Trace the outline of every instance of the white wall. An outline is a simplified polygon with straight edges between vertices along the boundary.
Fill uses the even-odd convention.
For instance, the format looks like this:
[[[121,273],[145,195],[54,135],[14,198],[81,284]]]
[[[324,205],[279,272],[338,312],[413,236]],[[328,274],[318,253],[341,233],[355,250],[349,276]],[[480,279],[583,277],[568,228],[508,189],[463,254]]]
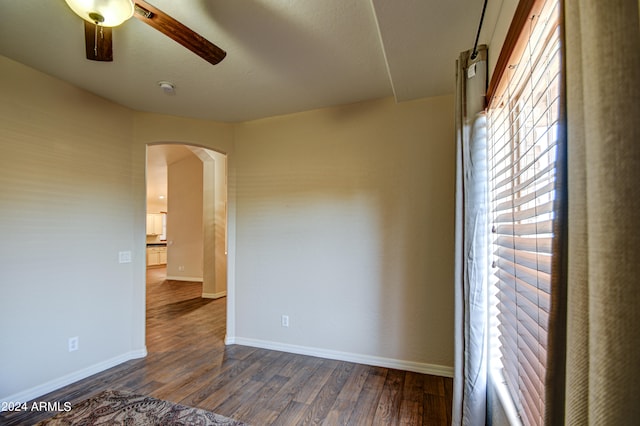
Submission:
[[[234,342],[352,358],[360,356],[364,361],[405,362],[418,369],[451,374],[453,362],[453,247],[455,150],[452,95],[397,104],[389,99],[284,116],[241,124],[236,127],[237,220],[236,291],[237,326]],[[290,328],[279,326],[282,313],[290,316]]]
[[[131,164],[133,117],[129,110],[0,56],[0,91],[2,98],[0,105],[0,281],[2,304],[0,310],[0,399],[11,396],[18,400],[40,394],[96,371],[146,353],[144,338],[144,296],[134,278],[135,270],[144,271],[144,213],[136,219],[136,176]],[[133,251],[133,263],[118,264],[119,251]],[[67,346],[68,337],[79,336],[79,351],[69,353]]]

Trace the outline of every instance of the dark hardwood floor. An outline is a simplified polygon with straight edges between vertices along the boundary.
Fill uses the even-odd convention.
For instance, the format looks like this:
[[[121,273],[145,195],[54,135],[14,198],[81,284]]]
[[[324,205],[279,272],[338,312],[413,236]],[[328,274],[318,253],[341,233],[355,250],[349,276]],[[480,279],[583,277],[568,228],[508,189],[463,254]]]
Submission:
[[[445,425],[451,424],[452,379],[440,377],[235,345],[225,346],[226,298],[214,300],[200,298],[201,284],[165,280],[165,268],[148,269],[147,278],[147,348],[149,353],[146,358],[127,362],[41,397],[37,401],[55,401],[76,403],[106,389],[123,389],[209,410],[255,425],[287,425],[310,424],[341,425]],[[5,412],[0,415],[0,425],[30,425],[56,414],[43,412]]]

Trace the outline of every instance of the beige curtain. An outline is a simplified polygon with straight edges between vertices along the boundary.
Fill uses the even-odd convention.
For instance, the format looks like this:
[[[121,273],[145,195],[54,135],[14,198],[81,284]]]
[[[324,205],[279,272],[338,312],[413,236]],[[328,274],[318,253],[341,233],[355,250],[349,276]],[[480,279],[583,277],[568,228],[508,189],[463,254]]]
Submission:
[[[640,48],[638,0],[565,0],[567,80],[569,222],[566,425],[623,425],[640,423]]]

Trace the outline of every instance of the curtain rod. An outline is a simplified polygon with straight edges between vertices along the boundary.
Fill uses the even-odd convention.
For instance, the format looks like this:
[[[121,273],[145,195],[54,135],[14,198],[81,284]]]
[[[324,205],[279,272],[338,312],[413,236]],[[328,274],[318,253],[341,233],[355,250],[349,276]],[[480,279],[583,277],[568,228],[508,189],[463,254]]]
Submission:
[[[478,54],[477,48],[480,34],[482,27],[485,13],[488,1],[489,0],[485,0],[484,3],[480,20],[474,45],[471,57],[472,60],[476,59],[476,58]]]

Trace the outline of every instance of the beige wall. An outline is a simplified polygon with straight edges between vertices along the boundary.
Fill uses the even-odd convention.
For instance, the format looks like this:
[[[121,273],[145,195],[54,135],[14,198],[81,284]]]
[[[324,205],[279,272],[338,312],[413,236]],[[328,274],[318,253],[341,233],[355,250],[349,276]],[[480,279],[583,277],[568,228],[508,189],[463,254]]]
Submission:
[[[144,329],[144,288],[134,278],[135,269],[144,270],[144,213],[136,220],[136,205],[144,202],[134,188],[135,174],[131,160],[133,117],[129,110],[0,56],[0,184],[0,292],[2,299],[0,318],[2,340],[0,352],[0,398],[25,392],[42,393],[96,371],[145,354]],[[133,263],[118,264],[119,251],[132,251]],[[78,336],[80,350],[70,353],[67,348],[68,338]]]
[[[397,104],[389,99],[266,119],[236,126],[237,207],[236,299],[237,319],[237,342],[314,352],[324,355],[333,350],[343,355],[398,360],[448,372],[453,364],[453,274],[454,172],[453,96],[446,96]],[[290,328],[279,326],[282,314],[290,316]]]
[[[214,204],[214,224],[215,282],[213,298],[226,294],[227,289],[228,275],[227,261],[228,257],[227,248],[227,216],[228,196],[227,157],[219,154],[214,154],[214,183],[215,187]]]
[[[134,112],[0,56],[2,102],[0,106],[0,253],[4,262],[0,272],[0,289],[7,303],[0,312],[4,343],[0,355],[0,397],[32,397],[145,353],[145,152],[148,143],[185,143],[227,153],[228,195],[228,340],[253,344],[276,344],[292,350],[312,348],[322,355],[346,354],[372,363],[379,359],[406,362],[407,368],[433,367],[447,375],[453,363],[453,189],[454,185],[453,98],[448,96],[396,104],[390,99],[284,116],[237,125]],[[80,336],[80,351],[68,353],[66,339]],[[118,252],[131,250],[133,263],[118,264]],[[280,314],[290,315],[291,327],[280,327]]]
[[[194,155],[189,156],[168,166],[168,190],[167,237],[167,279],[194,281],[202,281],[203,273],[203,172],[202,161]]]
[[[225,155],[211,150],[196,150],[202,162],[203,170],[203,217],[204,245],[203,282],[203,297],[210,298],[218,298],[226,296],[227,292],[227,188],[227,159]]]

